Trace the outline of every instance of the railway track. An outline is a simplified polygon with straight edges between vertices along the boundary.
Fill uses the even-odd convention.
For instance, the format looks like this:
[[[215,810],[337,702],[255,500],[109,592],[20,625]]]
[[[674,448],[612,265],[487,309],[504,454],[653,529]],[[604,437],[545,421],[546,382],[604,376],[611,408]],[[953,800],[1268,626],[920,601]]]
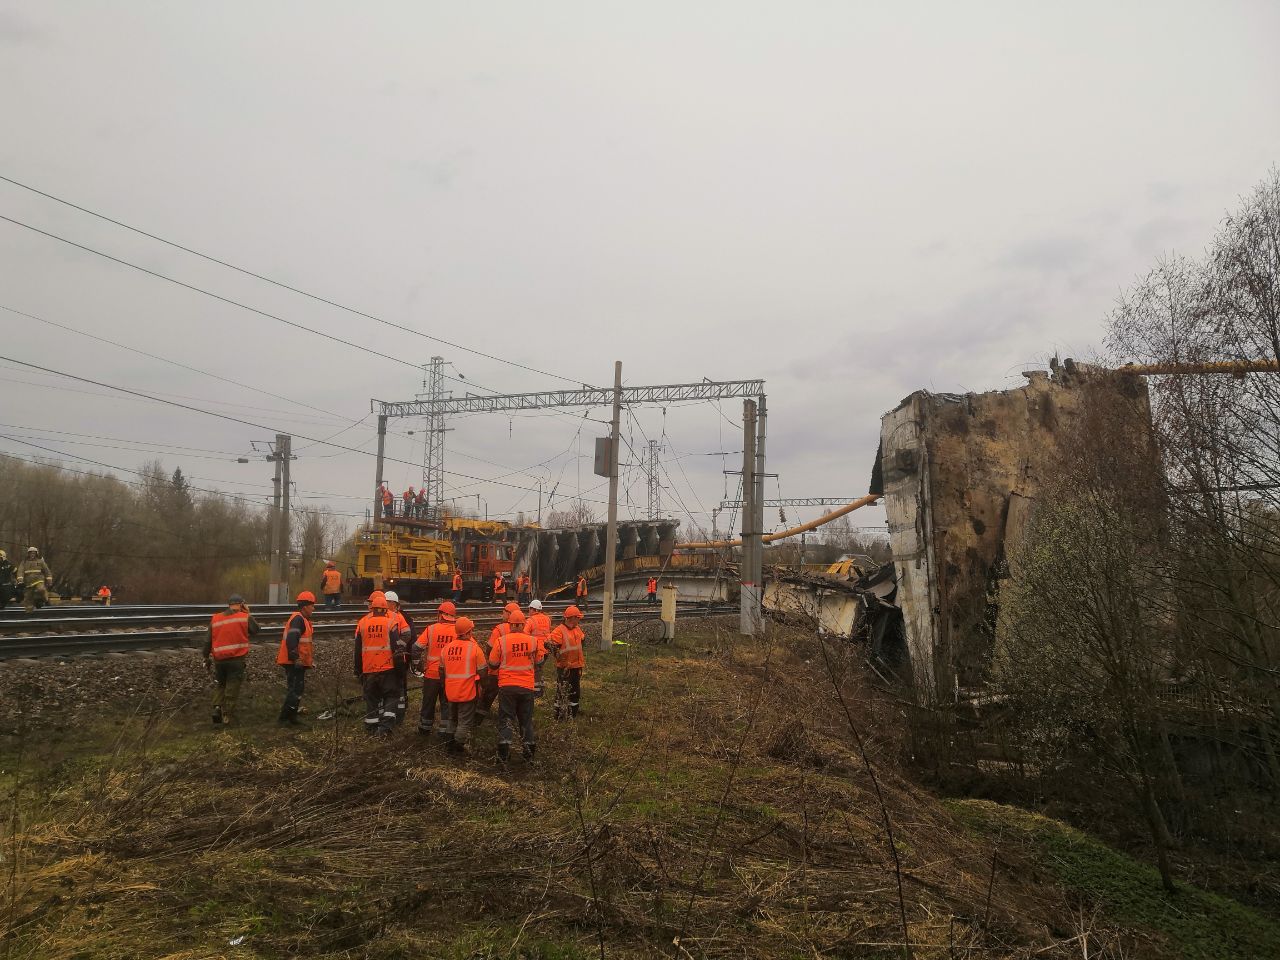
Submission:
[[[56,617],[37,615],[0,619],[0,660],[22,658],[89,656],[108,653],[201,647],[210,615],[225,608],[221,606],[190,606],[182,607],[83,608],[89,612],[63,616],[64,611],[81,608],[63,608]],[[317,609],[313,617],[316,638],[350,636],[365,608],[354,604],[335,610]],[[255,607],[252,613],[263,629],[255,640],[265,645],[274,645],[293,607]],[[634,602],[615,605],[615,619],[626,623],[658,618],[655,605]],[[689,603],[678,606],[677,619],[733,614],[737,607],[723,604],[711,605]],[[463,607],[463,613],[485,629],[501,619],[501,607],[494,605]],[[416,624],[435,621],[435,605],[405,608]],[[599,621],[602,611],[597,607],[586,610],[587,621]],[[543,609],[553,616],[569,604],[546,604]]]

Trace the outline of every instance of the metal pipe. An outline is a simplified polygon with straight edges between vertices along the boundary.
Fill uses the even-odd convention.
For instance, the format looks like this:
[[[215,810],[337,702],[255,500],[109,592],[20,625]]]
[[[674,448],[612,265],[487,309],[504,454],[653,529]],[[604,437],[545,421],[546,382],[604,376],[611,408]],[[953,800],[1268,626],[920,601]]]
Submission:
[[[807,523],[782,531],[766,535],[762,538],[763,542],[768,543],[794,536],[830,522],[864,506],[872,505],[880,499],[880,494],[868,494],[849,503],[838,509]],[[676,550],[701,549],[720,549],[742,546],[742,539],[730,541],[708,541],[677,544]]]

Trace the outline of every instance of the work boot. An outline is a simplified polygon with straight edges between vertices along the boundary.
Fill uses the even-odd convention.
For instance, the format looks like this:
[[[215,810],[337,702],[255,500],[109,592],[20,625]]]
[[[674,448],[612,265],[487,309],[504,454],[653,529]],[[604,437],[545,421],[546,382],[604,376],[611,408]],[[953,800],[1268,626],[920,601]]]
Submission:
[[[507,769],[510,755],[510,745],[505,743],[499,743],[497,746],[498,757],[497,762],[499,768],[504,771]]]
[[[215,706],[212,716],[212,723],[215,725],[221,725],[223,722],[223,717],[221,708]]]
[[[530,763],[534,763],[536,752],[536,744],[524,744],[522,748],[522,752],[524,760]]]
[[[467,753],[466,748],[455,739],[451,739],[447,745],[447,749],[450,754],[455,756],[464,755]]]
[[[438,745],[444,747],[448,747],[453,742],[453,738],[452,734],[444,732],[439,732],[437,741]]]

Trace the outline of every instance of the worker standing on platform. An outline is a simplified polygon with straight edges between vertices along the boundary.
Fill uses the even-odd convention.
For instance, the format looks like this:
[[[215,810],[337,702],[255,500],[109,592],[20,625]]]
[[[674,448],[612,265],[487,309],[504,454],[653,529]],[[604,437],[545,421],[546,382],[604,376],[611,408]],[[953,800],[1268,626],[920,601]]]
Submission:
[[[240,595],[231,595],[225,611],[213,615],[209,624],[204,651],[205,670],[213,669],[216,688],[213,700],[212,722],[216,725],[233,723],[240,690],[244,678],[251,638],[261,630],[243,599]]]
[[[562,623],[552,631],[549,641],[555,652],[557,670],[556,719],[572,718],[577,716],[581,697],[581,675],[585,666],[584,643],[584,634],[579,625],[582,618],[582,612],[574,605],[565,610]]]
[[[325,567],[321,577],[321,592],[324,598],[326,608],[337,608],[341,602],[342,576],[333,560],[329,560],[325,562]]]
[[[585,609],[588,599],[588,582],[583,574],[579,574],[577,580],[575,588],[575,600],[578,605]]]
[[[423,658],[423,693],[418,725],[418,733],[428,737],[438,725],[440,743],[449,742],[448,723],[448,703],[445,693],[445,680],[441,667],[441,654],[444,647],[457,636],[456,627],[456,606],[450,601],[444,601],[439,605],[437,622],[427,627],[414,645],[414,651]]]
[[[403,722],[407,706],[407,695],[412,649],[415,633],[412,622],[403,611],[398,595],[395,591],[386,591],[384,595],[388,605],[388,615],[399,629],[403,652],[397,653],[395,659],[397,679],[400,687],[400,693],[396,711],[396,724]]]
[[[276,662],[283,668],[286,681],[286,693],[278,720],[279,724],[300,725],[298,713],[305,686],[306,671],[313,666],[314,655],[312,618],[315,607],[316,597],[311,591],[303,591],[297,597],[297,611],[288,618],[285,625]]]
[[[382,518],[390,518],[394,512],[394,498],[385,480],[379,490],[379,494],[381,498],[382,511]]]
[[[533,721],[534,703],[534,672],[536,664],[546,657],[545,643],[525,632],[525,616],[516,610],[508,618],[509,629],[490,650],[488,657],[489,666],[497,668],[500,711],[497,748],[499,765],[505,768],[510,754],[510,746],[518,726],[522,743],[522,754],[527,761],[534,761],[536,752],[536,741]]]
[[[466,617],[458,617],[455,623],[455,634],[442,649],[441,658],[444,680],[444,690],[448,703],[447,729],[451,737],[448,746],[451,753],[464,756],[468,754],[468,744],[474,723],[479,691],[478,679],[488,671],[486,656],[473,635],[474,623]]]
[[[542,602],[536,599],[529,602],[529,611],[526,617],[526,632],[541,641],[544,645],[551,632],[551,620],[542,610]],[[535,699],[540,699],[544,693],[543,678],[543,666],[541,662],[535,666]]]
[[[427,517],[427,504],[425,486],[419,489],[416,496],[414,504],[414,510],[415,516],[421,519]]]
[[[496,604],[506,604],[507,584],[504,575],[500,572],[494,573],[493,588],[493,602]]]
[[[366,709],[364,724],[367,735],[389,736],[395,720],[399,690],[395,667],[395,656],[401,646],[398,627],[389,615],[385,594],[376,590],[369,597],[370,610],[358,623],[355,630],[354,659],[354,673],[362,684]]]
[[[18,567],[18,579],[24,590],[23,600],[26,612],[30,613],[48,603],[48,589],[52,584],[52,574],[47,564],[41,556],[37,547],[29,546],[26,552],[26,558]]]
[[[658,582],[656,578],[652,576],[648,579],[646,588],[648,601],[651,605],[657,602],[657,592]]]
[[[460,570],[455,570],[452,580],[452,601],[455,605],[462,602],[462,595],[464,587],[464,582]]]
[[[403,515],[406,519],[412,517],[415,500],[415,491],[411,484],[404,492],[402,496],[403,502]]]

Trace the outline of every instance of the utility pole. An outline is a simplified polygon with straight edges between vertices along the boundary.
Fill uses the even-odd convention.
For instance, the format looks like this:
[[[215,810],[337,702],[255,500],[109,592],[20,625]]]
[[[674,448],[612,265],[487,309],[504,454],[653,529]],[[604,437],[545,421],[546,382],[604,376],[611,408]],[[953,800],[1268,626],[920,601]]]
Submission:
[[[290,508],[291,486],[291,435],[278,435],[278,442],[283,440],[283,449],[279,451],[281,480],[280,545],[280,595],[276,603],[287,604],[291,601],[290,579],[291,513]]]
[[[425,423],[424,456],[422,484],[426,491],[424,497],[430,515],[438,515],[442,506],[443,496],[443,469],[445,434],[445,419],[438,409],[439,403],[445,398],[443,369],[445,365],[443,357],[433,356],[429,365],[424,365],[424,388],[429,405]]]
[[[763,568],[764,501],[765,497],[766,461],[765,455],[767,412],[765,395],[761,394],[758,399],[757,408],[757,440],[755,448],[754,482],[755,492],[753,503],[754,514],[752,523],[754,538],[752,580],[756,587],[756,605],[754,611],[754,623],[757,632],[762,625],[763,598],[765,587]]]
[[[659,458],[660,448],[658,440],[650,439],[648,443],[647,470],[648,492],[648,519],[655,520],[660,519],[661,511],[659,471]]]
[[[613,640],[613,618],[615,583],[615,572],[618,534],[617,527],[619,472],[619,454],[622,381],[622,361],[615,361],[615,366],[609,460],[609,489],[606,540],[602,627],[600,651],[611,651]]]
[[[288,532],[287,515],[289,507],[289,461],[291,454],[291,436],[283,434],[277,434],[269,459],[274,461],[272,526],[271,531],[271,549],[268,596],[268,604],[281,604],[287,602],[287,570]]]
[[[758,594],[759,584],[751,579],[755,567],[754,553],[760,548],[759,535],[755,527],[755,511],[756,487],[754,474],[756,467],[756,427],[757,408],[755,400],[745,399],[743,410],[744,443],[742,477],[743,502],[742,521],[742,553],[740,563],[740,633],[745,636],[755,636],[756,630],[757,612],[759,608]]]
[[[383,414],[378,416],[377,427],[376,481],[376,489],[373,516],[375,522],[381,518],[382,504],[381,492],[384,480],[384,465],[387,416]]]

